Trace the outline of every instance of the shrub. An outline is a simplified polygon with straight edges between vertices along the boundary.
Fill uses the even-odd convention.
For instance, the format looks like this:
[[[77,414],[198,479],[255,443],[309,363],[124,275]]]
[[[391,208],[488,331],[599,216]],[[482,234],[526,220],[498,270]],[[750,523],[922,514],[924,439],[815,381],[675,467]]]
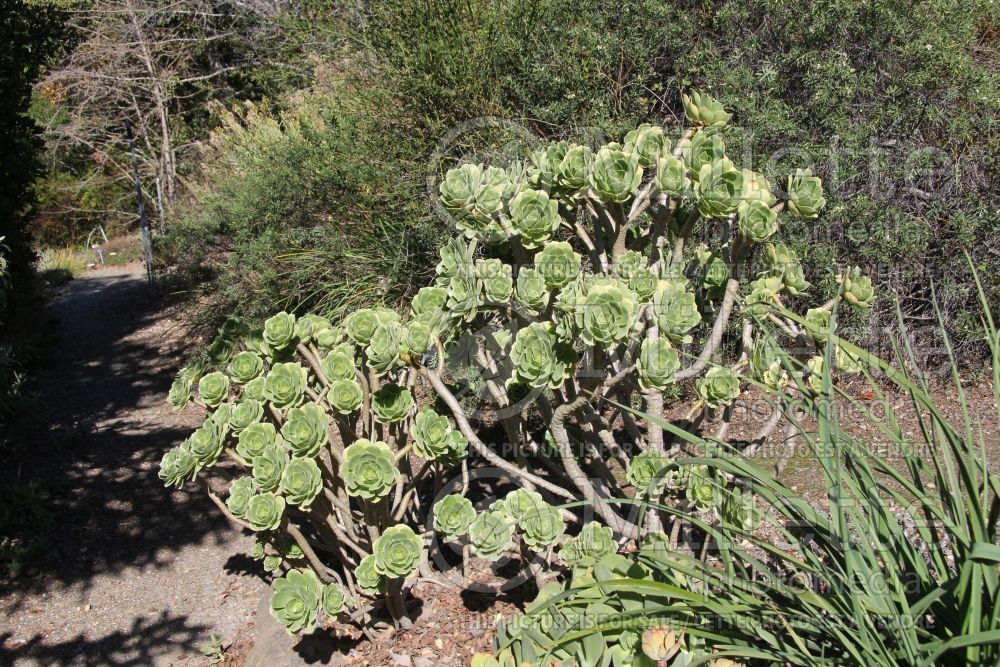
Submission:
[[[678,662],[738,660],[755,664],[871,665],[995,665],[1000,655],[1000,619],[993,611],[1000,602],[998,527],[1000,480],[991,470],[987,444],[970,417],[965,392],[953,354],[954,390],[962,406],[961,420],[950,417],[932,396],[911,348],[902,344],[893,363],[887,362],[831,335],[817,384],[800,381],[797,395],[766,388],[790,416],[820,467],[829,508],[822,508],[789,488],[768,470],[716,441],[677,430],[690,445],[708,455],[677,460],[671,469],[707,468],[738,483],[721,504],[718,523],[699,522],[699,517],[680,510],[676,516],[693,522],[716,549],[692,554],[676,548],[664,535],[653,533],[634,557],[610,556],[589,568],[578,568],[565,586],[550,584],[524,612],[500,624],[495,641],[496,655],[479,658],[521,664],[603,664],[643,664],[642,659],[661,659],[656,650],[668,649]],[[857,399],[857,385],[847,392],[830,377],[836,347],[859,359],[874,400]],[[991,353],[994,401],[1000,406],[1000,338],[977,276],[983,314],[981,333]],[[899,400],[885,392],[886,386],[907,396],[918,423],[916,434],[903,430]],[[782,351],[777,361],[791,372],[798,362]],[[871,432],[881,433],[888,446],[871,443]],[[801,421],[805,416],[817,420],[817,429],[807,429]],[[842,416],[863,421],[861,430]],[[756,532],[765,519],[768,533]]]
[[[341,314],[362,304],[385,303],[394,305],[428,278],[436,237],[420,199],[423,189],[419,160],[422,146],[410,129],[407,119],[396,113],[390,85],[357,78],[355,65],[338,72],[318,67],[315,85],[275,104],[261,103],[216,110],[221,124],[207,142],[190,197],[179,205],[166,235],[156,250],[166,265],[177,265],[174,277],[190,287],[197,287],[198,321],[217,326],[226,314],[239,313],[248,321],[258,323],[277,310]]]
[[[476,556],[493,560],[518,552],[541,585],[559,564],[586,567],[617,551],[620,540],[640,537],[644,521],[616,505],[628,477],[648,499],[659,499],[664,488],[675,505],[717,510],[725,480],[707,468],[692,468],[668,485],[658,485],[666,449],[661,425],[663,391],[697,378],[697,408],[726,409],[745,385],[753,340],[768,340],[772,329],[794,332],[808,358],[814,324],[796,324],[788,310],[757,321],[738,302],[755,292],[767,309],[807,289],[794,253],[779,244],[756,244],[739,230],[752,202],[771,201],[776,218],[814,214],[824,203],[818,179],[796,171],[789,180],[794,208],[777,201],[763,175],[737,168],[725,155],[715,126],[725,114],[705,95],[679,139],[667,139],[661,128],[644,127],[596,151],[594,161],[580,160],[577,147],[555,144],[538,149],[528,167],[467,165],[455,169],[440,183],[441,199],[462,234],[441,248],[436,283],[419,290],[408,313],[382,308],[359,308],[337,323],[315,315],[275,314],[256,330],[230,322],[212,345],[220,370],[198,369],[180,374],[172,394],[179,406],[197,382],[199,401],[211,411],[205,425],[164,458],[160,476],[169,484],[205,479],[223,451],[243,472],[230,491],[230,503],[275,551],[291,538],[301,551],[284,565],[311,568],[323,583],[334,581],[352,596],[383,588],[394,620],[405,623],[404,583],[419,571],[435,525],[448,540],[462,539]],[[472,516],[467,505],[456,499],[427,504],[419,494],[437,494],[435,481],[469,466],[469,454],[502,471],[517,488]],[[632,444],[619,444],[610,425],[637,396],[655,416],[640,430],[630,419]],[[473,423],[488,414],[518,453],[513,462],[490,446]],[[657,189],[656,168],[673,169],[680,159],[691,186],[673,197]],[[686,245],[696,227],[718,224],[723,242],[716,248]],[[584,524],[583,511],[562,511],[551,502],[583,500],[596,517],[567,538],[565,521]],[[723,343],[732,322],[741,321],[743,351]],[[812,371],[802,362],[788,374],[805,383]],[[559,178],[585,165],[587,178]],[[658,527],[662,515],[649,511],[645,524]],[[526,215],[528,199],[541,207]],[[248,352],[265,362],[259,370]],[[293,483],[283,483],[297,465]],[[246,425],[247,412],[260,421]],[[457,497],[471,493],[465,482]]]

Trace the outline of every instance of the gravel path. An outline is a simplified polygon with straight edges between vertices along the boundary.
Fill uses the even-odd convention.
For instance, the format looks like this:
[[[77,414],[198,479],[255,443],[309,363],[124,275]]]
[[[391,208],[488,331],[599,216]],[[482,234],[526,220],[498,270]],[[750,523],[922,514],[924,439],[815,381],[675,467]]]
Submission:
[[[180,361],[183,332],[161,299],[146,285],[140,265],[94,271],[65,285],[46,310],[55,321],[57,340],[49,367],[40,374],[45,414],[39,416],[27,460],[17,471],[3,471],[0,481],[22,484],[38,478],[50,495],[47,502],[51,525],[44,528],[48,545],[45,556],[0,592],[0,665],[205,665],[206,661],[197,650],[214,634],[230,640],[251,616],[265,587],[255,563],[246,557],[253,539],[230,526],[210,501],[194,490],[166,490],[157,476],[159,458],[204,418],[193,405],[180,414],[172,412],[163,399]]]

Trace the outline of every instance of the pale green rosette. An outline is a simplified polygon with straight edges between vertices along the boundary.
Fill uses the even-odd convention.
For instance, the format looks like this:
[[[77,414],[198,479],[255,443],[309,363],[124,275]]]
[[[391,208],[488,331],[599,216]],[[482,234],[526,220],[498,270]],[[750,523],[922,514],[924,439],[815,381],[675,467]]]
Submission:
[[[518,488],[508,493],[504,499],[493,504],[490,509],[496,511],[503,511],[516,522],[520,521],[528,510],[537,505],[546,503],[539,493],[521,488]]]
[[[677,344],[687,343],[691,341],[691,337],[686,334],[701,321],[701,315],[697,306],[695,294],[687,289],[687,282],[683,280],[661,280],[654,295],[653,308],[660,334]]]
[[[720,136],[710,131],[702,130],[695,133],[691,139],[682,141],[682,157],[688,169],[689,176],[695,180],[699,179],[703,166],[725,159],[725,144]]]
[[[435,412],[431,407],[427,406],[417,413],[412,431],[414,452],[425,459],[434,460],[447,455],[452,449],[454,428],[448,418]]]
[[[682,102],[686,118],[691,125],[710,126],[715,125],[719,126],[724,125],[729,121],[731,115],[726,112],[721,103],[710,96],[693,90],[691,95],[682,94]]]
[[[400,364],[401,326],[395,322],[388,322],[378,327],[372,336],[365,350],[367,358],[367,366],[380,376],[384,375]]]
[[[295,331],[295,324],[296,320],[295,316],[286,312],[282,312],[273,316],[265,321],[263,332],[263,340],[272,348],[278,350],[288,347],[294,343]]]
[[[306,403],[303,407],[290,409],[285,417],[285,422],[282,426],[281,433],[292,452],[293,456],[300,457],[314,457],[328,441],[329,416],[321,407],[313,403]]]
[[[690,180],[687,175],[687,168],[683,160],[672,155],[667,155],[662,157],[657,161],[654,185],[657,191],[672,197],[679,197],[685,194],[690,188]]]
[[[558,229],[561,220],[558,213],[558,203],[545,192],[537,190],[524,189],[512,198],[509,204],[511,228],[519,237],[523,246],[528,249],[538,248],[548,241]]]
[[[326,399],[332,407],[340,413],[345,415],[350,414],[359,409],[363,401],[363,392],[361,386],[356,380],[350,379],[334,380],[330,385]]]
[[[556,170],[556,178],[559,188],[570,194],[574,194],[587,188],[589,183],[589,177],[593,169],[594,155],[589,147],[578,145],[573,145],[567,149],[562,159],[558,164]]]
[[[518,331],[511,349],[510,357],[514,364],[514,372],[512,380],[517,383],[537,388],[545,387],[558,388],[572,375],[576,366],[576,355],[572,347],[558,339],[552,330],[552,325],[533,323]]]
[[[282,474],[289,461],[288,451],[281,445],[276,443],[266,446],[254,459],[252,467],[252,474],[254,479],[263,490],[272,491],[278,488]]]
[[[548,242],[535,258],[535,268],[542,276],[547,287],[551,289],[562,288],[579,276],[582,263],[582,257],[574,251],[569,243],[561,241]]]
[[[575,311],[576,326],[584,343],[588,345],[613,345],[625,340],[636,321],[640,306],[637,295],[621,282],[613,278],[600,278],[588,281],[584,298]]]
[[[326,616],[333,619],[346,609],[344,592],[337,584],[331,583],[325,586],[322,591],[321,606],[323,611]]]
[[[754,494],[733,488],[723,499],[720,515],[724,522],[731,524],[744,531],[751,532],[760,527],[763,522],[763,513],[756,505]]]
[[[617,551],[617,546],[611,529],[596,522],[592,521],[585,524],[578,535],[565,542],[560,551],[560,557],[569,565],[575,567],[590,567]]]
[[[235,355],[230,362],[228,370],[233,380],[242,384],[250,381],[256,378],[262,374],[264,370],[264,363],[262,358],[254,352],[250,351],[244,351]]]
[[[259,422],[263,419],[264,407],[261,402],[250,398],[245,398],[239,402],[233,405],[229,417],[229,424],[232,428],[234,433],[238,434],[251,425]]]
[[[445,288],[433,286],[428,286],[420,289],[411,302],[411,311],[414,316],[418,316],[426,313],[430,313],[443,309],[447,301],[448,293]]]
[[[414,401],[411,392],[402,386],[392,383],[387,383],[372,394],[372,403],[371,408],[376,421],[383,424],[389,424],[399,422],[406,418],[413,407]]]
[[[874,300],[875,295],[873,286],[870,278],[863,275],[857,266],[845,273],[842,279],[843,283],[843,291],[844,299],[849,303],[859,308],[864,309],[870,308]]]
[[[193,386],[190,381],[179,376],[172,384],[169,390],[167,398],[168,403],[176,410],[182,410],[190,400]]]
[[[818,344],[822,344],[826,343],[832,333],[831,324],[832,315],[831,311],[821,308],[808,308],[805,318],[806,332],[810,338]]]
[[[158,476],[166,486],[181,488],[185,482],[194,479],[198,469],[197,460],[191,450],[189,442],[185,442],[165,453],[161,460]]]
[[[703,465],[697,465],[688,467],[685,474],[686,485],[685,494],[689,502],[693,503],[698,510],[703,510],[716,505],[722,491],[719,481],[711,469]]]
[[[533,505],[525,511],[518,523],[522,532],[523,541],[533,550],[539,552],[555,544],[565,531],[566,525],[559,510],[547,503],[542,502]]]
[[[470,524],[468,534],[473,553],[479,557],[495,560],[513,547],[513,538],[515,522],[505,512],[495,511],[489,511],[481,514]]]
[[[260,422],[249,425],[240,432],[236,448],[237,454],[252,466],[255,459],[269,446],[275,443],[277,435],[274,425],[269,422]]]
[[[188,439],[191,451],[197,461],[199,468],[205,468],[213,466],[217,461],[223,449],[225,434],[225,427],[208,418],[202,426],[195,430]]]
[[[447,539],[455,541],[467,534],[471,524],[476,518],[475,508],[469,498],[456,494],[451,494],[438,501],[433,508],[433,526],[435,531],[444,535]]]
[[[663,472],[670,462],[666,454],[653,450],[648,450],[637,455],[630,461],[626,477],[629,482],[636,487],[638,493],[648,493],[655,496],[666,480]]]
[[[307,370],[296,362],[275,363],[265,378],[263,391],[266,398],[275,408],[284,409],[300,405],[304,399],[308,375]]]
[[[542,312],[548,304],[550,295],[543,275],[534,268],[524,267],[519,270],[514,295],[516,302],[523,307],[527,314],[536,315]]]
[[[752,242],[762,242],[771,236],[778,230],[777,213],[769,206],[762,202],[756,201],[739,207],[738,223],[741,234]]]
[[[704,376],[696,381],[696,390],[700,398],[708,405],[712,407],[718,407],[731,404],[740,394],[740,383],[739,378],[733,370],[724,366],[712,366]]]
[[[364,557],[359,563],[354,572],[355,580],[359,588],[365,593],[369,595],[377,595],[384,592],[386,583],[386,576],[380,573],[376,568],[376,558],[373,553]]]
[[[362,347],[368,345],[379,325],[379,321],[374,310],[367,308],[355,311],[348,315],[344,322],[345,329],[348,336],[355,344]]]
[[[485,296],[487,301],[499,303],[505,303],[510,300],[513,289],[512,267],[497,259],[483,259],[476,262],[475,272],[482,284]]]
[[[259,491],[258,486],[252,477],[242,477],[233,481],[229,488],[226,504],[231,514],[237,518],[242,519],[245,517],[248,507],[250,499]]]
[[[811,169],[797,169],[793,174],[789,176],[787,189],[788,195],[787,209],[793,214],[806,219],[814,219],[818,217],[819,212],[826,204],[821,179],[813,175]]]
[[[335,346],[329,352],[320,362],[320,368],[329,381],[340,379],[354,379],[357,368],[353,346],[349,343],[343,343]]]
[[[419,566],[423,549],[423,543],[421,539],[408,525],[396,525],[386,529],[373,545],[373,554],[375,558],[375,570],[389,578],[405,578],[416,572]]]
[[[229,378],[221,372],[212,372],[202,377],[199,382],[199,394],[205,405],[212,407],[219,405],[228,398],[230,383]]]
[[[674,376],[680,369],[681,364],[677,350],[664,338],[651,339],[647,338],[642,341],[637,366],[639,387],[645,391],[653,389],[663,390],[674,383]]]
[[[712,163],[702,166],[699,175],[699,182],[696,190],[699,212],[707,218],[721,218],[737,212],[743,196],[744,179],[741,171],[735,168],[731,161],[723,159]]]
[[[360,439],[345,449],[341,473],[344,479],[348,496],[363,498],[374,503],[386,496],[393,488],[400,474],[396,464],[395,456],[387,443],[379,441],[373,442],[366,439]]]
[[[270,492],[264,492],[255,495],[248,500],[245,519],[252,529],[259,532],[275,530],[280,525],[285,507],[285,500],[280,496]]]
[[[624,146],[625,152],[633,153],[638,156],[640,166],[647,168],[655,166],[660,156],[668,151],[668,142],[661,127],[648,124],[642,124],[636,129],[629,132],[625,137]]]
[[[322,490],[322,474],[315,460],[311,458],[294,458],[285,465],[280,478],[279,491],[289,504],[300,506],[304,511],[309,509],[310,505]]]
[[[241,395],[242,399],[251,399],[262,402],[266,400],[264,394],[264,387],[265,377],[259,377],[243,385]]]
[[[294,635],[300,632],[310,632],[315,629],[318,615],[321,607],[321,600],[323,593],[323,586],[316,574],[312,570],[302,569],[292,569],[284,576],[273,581],[273,592],[270,601],[270,614],[284,626],[289,635]]]
[[[594,159],[593,168],[590,177],[590,188],[602,202],[623,203],[630,199],[642,180],[643,170],[640,164],[640,156],[636,153],[629,153],[610,146],[606,146],[598,151]]]

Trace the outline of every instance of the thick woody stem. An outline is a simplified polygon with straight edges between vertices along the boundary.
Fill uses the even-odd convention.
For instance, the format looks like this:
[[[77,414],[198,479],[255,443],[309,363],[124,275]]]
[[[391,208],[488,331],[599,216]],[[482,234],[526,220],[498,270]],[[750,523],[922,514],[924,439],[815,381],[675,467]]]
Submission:
[[[425,368],[420,371],[429,381],[437,394],[441,397],[452,413],[460,430],[469,442],[474,451],[492,465],[509,473],[516,478],[525,479],[559,497],[571,500],[577,499],[572,493],[563,488],[544,479],[532,474],[501,458],[479,439],[476,433],[469,423],[459,402],[447,387],[436,372]]]

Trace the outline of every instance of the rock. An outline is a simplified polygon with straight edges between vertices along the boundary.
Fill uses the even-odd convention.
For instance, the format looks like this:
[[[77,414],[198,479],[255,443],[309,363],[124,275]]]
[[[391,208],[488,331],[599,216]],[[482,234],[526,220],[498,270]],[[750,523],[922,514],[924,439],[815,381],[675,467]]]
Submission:
[[[345,658],[331,638],[323,635],[322,630],[301,639],[289,636],[282,625],[277,622],[269,613],[269,594],[265,594],[258,606],[256,618],[256,630],[253,648],[247,656],[244,667],[307,667],[318,665],[338,667],[346,664]]]
[[[412,667],[411,657],[407,655],[398,654],[390,652],[390,660],[391,664],[400,667]]]

